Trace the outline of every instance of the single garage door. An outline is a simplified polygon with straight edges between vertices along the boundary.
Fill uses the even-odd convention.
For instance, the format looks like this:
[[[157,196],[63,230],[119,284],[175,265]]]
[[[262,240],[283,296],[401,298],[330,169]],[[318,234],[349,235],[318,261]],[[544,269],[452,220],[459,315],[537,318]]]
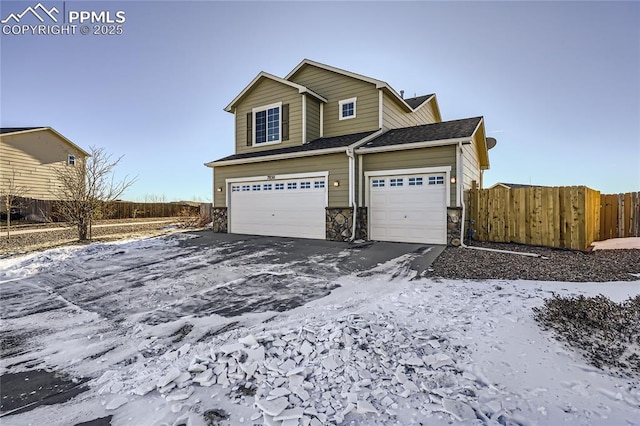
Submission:
[[[444,173],[369,177],[370,201],[370,235],[372,240],[400,242],[446,244],[447,233],[446,204],[446,186]]]
[[[288,179],[259,181],[235,182],[230,185],[229,215],[230,233],[303,238],[326,239],[325,224],[325,211],[327,196],[326,179],[323,175],[316,178]]]

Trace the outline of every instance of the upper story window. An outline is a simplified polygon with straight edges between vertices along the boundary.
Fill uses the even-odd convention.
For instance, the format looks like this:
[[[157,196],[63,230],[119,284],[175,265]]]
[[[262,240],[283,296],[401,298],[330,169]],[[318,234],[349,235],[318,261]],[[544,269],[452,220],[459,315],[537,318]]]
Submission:
[[[68,155],[67,164],[67,165],[71,166],[75,166],[75,164],[76,160],[74,155]]]
[[[339,101],[339,120],[350,119],[356,117],[356,104],[357,98],[355,97]]]
[[[277,103],[253,109],[253,125],[254,129],[253,140],[254,145],[275,143],[279,143],[281,140],[281,103]]]

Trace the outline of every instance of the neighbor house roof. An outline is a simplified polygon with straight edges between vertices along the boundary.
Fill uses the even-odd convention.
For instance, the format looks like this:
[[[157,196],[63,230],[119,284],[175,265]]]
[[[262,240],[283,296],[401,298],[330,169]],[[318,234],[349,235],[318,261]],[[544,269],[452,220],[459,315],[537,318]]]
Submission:
[[[20,127],[0,128],[0,135],[6,135],[24,133],[34,132],[41,131],[49,131],[53,133],[60,138],[66,143],[85,156],[89,158],[90,154],[51,127],[42,126],[40,127]]]
[[[415,143],[449,140],[454,139],[468,138],[472,136],[482,121],[482,117],[470,118],[430,124],[390,130],[378,137],[361,146],[360,150],[365,150],[368,148],[374,148]]]
[[[47,127],[11,127],[9,128],[0,128],[0,134],[4,134],[15,133],[33,130],[40,129],[44,129]]]
[[[336,150],[345,149],[350,146],[362,141],[362,140],[379,132],[380,131],[369,131],[352,134],[330,137],[325,137],[316,139],[305,144],[261,151],[252,151],[228,156],[206,164],[208,166],[222,165],[222,163],[238,161],[239,160],[259,159],[259,161],[264,161],[270,159],[264,157],[271,157],[286,156],[305,153],[312,155],[320,154],[322,151],[336,149]]]
[[[538,185],[524,184],[510,183],[498,182],[489,188],[493,188],[497,186],[500,186],[511,189],[524,188],[539,187],[543,187],[542,185]]]
[[[435,95],[436,94],[429,94],[427,95],[419,96],[411,98],[404,99],[406,103],[414,109],[414,110],[420,106],[425,102]]]
[[[234,98],[224,110],[228,112],[232,112],[237,103],[248,93],[252,90],[254,86],[264,79],[268,79],[290,87],[296,89],[300,93],[306,93],[319,100],[326,103],[327,99],[302,85],[289,81],[265,72],[260,72],[242,91],[241,93]]]

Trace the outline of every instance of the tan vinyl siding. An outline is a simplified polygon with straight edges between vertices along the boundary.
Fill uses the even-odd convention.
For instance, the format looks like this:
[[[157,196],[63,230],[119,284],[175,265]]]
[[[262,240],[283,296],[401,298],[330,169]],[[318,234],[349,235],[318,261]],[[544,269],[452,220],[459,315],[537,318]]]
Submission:
[[[0,139],[0,189],[4,191],[8,188],[10,179],[15,178],[15,187],[27,188],[23,194],[17,194],[25,197],[46,200],[57,199],[59,185],[55,168],[67,167],[68,155],[75,155],[77,165],[82,160],[83,155],[52,132],[47,130],[11,135],[3,135]]]
[[[383,103],[383,128],[386,130],[396,128],[400,128],[426,124],[431,124],[437,122],[435,111],[434,111],[432,102],[428,102],[427,104],[422,106],[414,112],[406,112],[404,108],[400,106],[394,98],[388,94],[384,92]]]
[[[220,187],[224,188],[223,192],[214,191],[214,203],[216,207],[226,206],[226,198],[228,189],[225,184],[226,179],[237,178],[291,174],[298,173],[325,172],[329,173],[327,185],[329,193],[329,207],[344,207],[349,205],[348,196],[348,157],[344,153],[323,155],[246,164],[214,167],[214,189]],[[335,188],[332,183],[338,179],[340,186]]]
[[[480,167],[477,144],[476,138],[477,134],[473,139],[472,144],[463,145],[463,189],[470,189],[474,179],[480,185]]]
[[[235,114],[236,136],[236,153],[274,149],[283,147],[300,145],[302,142],[302,105],[301,96],[296,89],[266,78],[258,82],[255,86],[239,103],[236,108]],[[282,104],[289,104],[289,140],[276,144],[267,144],[263,146],[247,146],[247,113],[251,113],[253,108],[269,105],[278,102],[282,102]]]
[[[378,107],[378,91],[374,85],[357,79],[312,66],[306,66],[293,76],[290,80],[306,87],[324,97],[328,100],[324,107],[324,137],[328,137],[374,130],[378,129],[379,120]],[[339,120],[339,112],[338,101],[357,97],[356,106],[356,117],[351,119]]]
[[[311,97],[307,95],[306,104],[307,108],[306,123],[307,130],[306,135],[306,142],[311,141],[320,137],[320,102]]]
[[[404,150],[369,154],[363,155],[363,170],[362,174],[364,177],[364,172],[416,168],[452,166],[451,176],[456,176],[456,150],[457,146],[447,146]],[[450,203],[451,207],[456,205],[456,185],[451,185]]]

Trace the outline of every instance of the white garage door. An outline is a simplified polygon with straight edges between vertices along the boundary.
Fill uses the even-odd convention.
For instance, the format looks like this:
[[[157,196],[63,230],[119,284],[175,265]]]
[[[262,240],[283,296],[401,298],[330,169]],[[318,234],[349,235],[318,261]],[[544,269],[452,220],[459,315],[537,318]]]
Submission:
[[[369,223],[370,235],[372,240],[401,242],[445,244],[447,239],[446,199],[447,195],[444,172],[434,174],[417,174],[393,176],[378,176],[369,178],[370,204]]]
[[[235,182],[230,184],[229,217],[231,233],[288,237],[322,239],[326,239],[325,224],[325,210],[327,197],[326,178],[322,176],[315,178],[289,179],[260,181]]]

